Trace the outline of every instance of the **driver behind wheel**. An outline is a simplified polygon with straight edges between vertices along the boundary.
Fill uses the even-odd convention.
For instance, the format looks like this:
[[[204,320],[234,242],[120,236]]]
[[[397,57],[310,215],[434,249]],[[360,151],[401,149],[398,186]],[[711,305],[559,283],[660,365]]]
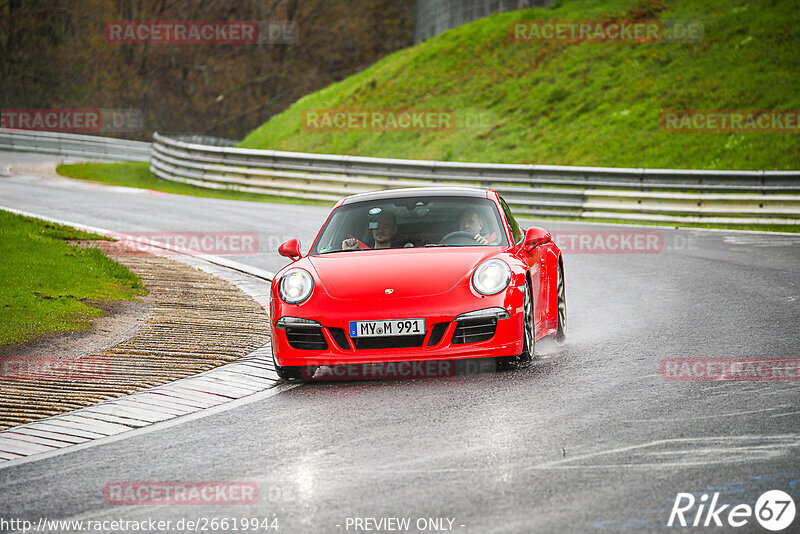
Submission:
[[[498,241],[496,233],[486,236],[485,233],[487,230],[484,218],[475,208],[466,208],[459,212],[457,219],[458,226],[460,230],[472,234],[474,240],[480,244],[493,244]]]

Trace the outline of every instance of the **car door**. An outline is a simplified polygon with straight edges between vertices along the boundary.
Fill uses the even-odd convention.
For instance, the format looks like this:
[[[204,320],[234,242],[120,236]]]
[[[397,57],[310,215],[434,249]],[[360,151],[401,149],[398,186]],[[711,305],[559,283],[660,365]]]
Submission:
[[[525,262],[531,275],[532,293],[534,305],[534,312],[535,322],[538,326],[546,317],[547,309],[547,296],[546,271],[545,266],[546,258],[542,247],[538,247],[530,254],[521,248],[518,257]],[[517,222],[508,205],[503,198],[498,195],[505,214],[506,219],[509,225],[515,245],[519,245],[524,238],[524,233]]]

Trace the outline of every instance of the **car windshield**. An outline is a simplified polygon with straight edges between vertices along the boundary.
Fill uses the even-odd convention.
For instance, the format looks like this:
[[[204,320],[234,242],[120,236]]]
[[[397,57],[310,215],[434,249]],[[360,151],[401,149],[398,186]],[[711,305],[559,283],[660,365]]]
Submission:
[[[337,252],[362,251],[389,248],[479,246],[507,246],[507,240],[496,205],[487,199],[459,197],[416,197],[409,198],[366,201],[340,206],[331,216],[311,250],[311,254],[323,254]]]

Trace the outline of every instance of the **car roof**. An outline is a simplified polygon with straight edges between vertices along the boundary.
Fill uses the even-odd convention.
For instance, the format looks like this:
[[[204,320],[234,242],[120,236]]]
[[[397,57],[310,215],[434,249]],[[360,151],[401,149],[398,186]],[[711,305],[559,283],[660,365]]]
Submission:
[[[421,187],[381,190],[357,194],[347,197],[342,201],[342,205],[355,203],[365,201],[372,201],[424,196],[433,197],[449,197],[456,196],[460,197],[487,198],[488,189],[465,186],[433,186],[429,187]]]

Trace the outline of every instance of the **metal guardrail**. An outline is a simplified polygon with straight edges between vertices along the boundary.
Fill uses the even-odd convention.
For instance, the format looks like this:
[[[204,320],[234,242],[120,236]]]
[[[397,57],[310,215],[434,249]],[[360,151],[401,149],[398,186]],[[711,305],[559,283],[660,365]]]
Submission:
[[[463,24],[474,21],[494,13],[511,11],[533,6],[542,6],[549,5],[554,0],[417,0],[415,14],[414,43],[417,43]]]
[[[93,159],[121,161],[148,161],[150,156],[150,143],[105,137],[52,132],[4,129],[0,129],[0,150],[44,153]]]
[[[800,224],[800,171],[712,171],[578,167],[449,162],[377,158],[246,149],[192,143],[155,134],[153,143],[75,134],[0,129],[0,150],[25,151],[119,161],[150,161],[150,168],[160,178],[209,188],[238,190],[278,196],[333,201],[347,195],[379,189],[426,186],[434,184],[486,186],[498,190],[517,213],[530,217],[568,217],[682,223]]]
[[[347,195],[378,189],[425,186],[439,184],[487,186],[497,190],[519,214],[531,217],[571,217],[676,223],[800,224],[800,171],[712,171],[608,168],[444,162],[301,153],[199,145],[172,139],[156,133],[152,146],[151,169],[160,178],[209,188],[238,190],[280,196],[333,201]]]
[[[191,135],[168,135],[167,137],[188,143],[216,146],[223,146],[231,147],[237,145],[238,141],[233,139],[197,134]]]

